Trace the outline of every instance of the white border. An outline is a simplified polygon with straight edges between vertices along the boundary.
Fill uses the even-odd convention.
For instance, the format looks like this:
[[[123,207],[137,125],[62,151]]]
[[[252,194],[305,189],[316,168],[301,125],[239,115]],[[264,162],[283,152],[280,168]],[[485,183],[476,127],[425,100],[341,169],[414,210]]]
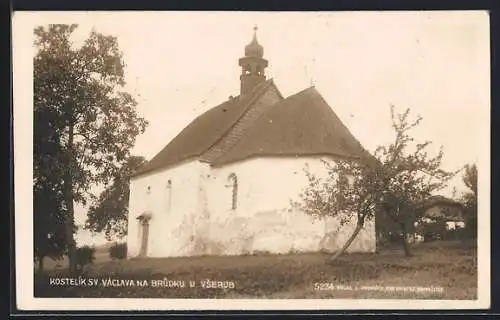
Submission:
[[[33,204],[32,193],[32,168],[33,145],[32,138],[33,72],[32,60],[33,54],[33,29],[35,25],[50,23],[77,23],[86,17],[87,12],[16,12],[13,16],[13,74],[14,162],[15,214],[16,289],[17,307],[22,310],[241,310],[329,310],[339,309],[366,310],[389,309],[465,309],[490,308],[490,231],[490,180],[490,123],[484,125],[478,142],[483,148],[478,162],[479,174],[478,181],[480,197],[478,227],[481,231],[478,235],[478,301],[452,300],[423,300],[323,299],[268,300],[264,299],[173,299],[67,298],[33,298],[33,234],[32,211]],[[109,14],[104,11],[91,14]]]

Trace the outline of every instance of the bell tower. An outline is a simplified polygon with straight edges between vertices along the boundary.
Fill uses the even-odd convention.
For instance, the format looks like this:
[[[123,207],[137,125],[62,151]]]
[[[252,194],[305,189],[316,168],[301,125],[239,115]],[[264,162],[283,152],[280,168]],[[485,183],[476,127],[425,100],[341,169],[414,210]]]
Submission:
[[[257,25],[254,28],[254,33],[252,41],[245,47],[245,56],[239,59],[239,66],[241,66],[242,70],[240,77],[241,86],[240,87],[240,96],[244,96],[251,93],[258,84],[265,81],[266,77],[264,72],[266,67],[268,66],[268,62],[263,56],[264,51],[262,46],[258,43],[256,34],[257,30]]]

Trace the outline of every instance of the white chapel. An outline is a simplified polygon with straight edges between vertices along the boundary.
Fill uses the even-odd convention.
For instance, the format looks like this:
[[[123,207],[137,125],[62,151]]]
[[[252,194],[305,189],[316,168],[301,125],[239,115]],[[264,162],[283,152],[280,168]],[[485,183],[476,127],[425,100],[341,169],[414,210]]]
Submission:
[[[238,60],[242,71],[240,78],[240,94],[210,109],[195,119],[146,164],[131,177],[127,244],[129,257],[170,257],[204,255],[237,255],[264,252],[278,254],[324,250],[335,251],[343,245],[354,229],[354,224],[339,228],[339,222],[332,218],[319,220],[293,208],[291,204],[309,183],[303,170],[306,165],[318,175],[327,175],[322,160],[333,161],[340,158],[358,160],[367,156],[367,152],[350,132],[315,88],[311,87],[285,98],[271,79],[266,79],[265,72],[268,62],[254,32],[253,40],[245,48],[243,57]],[[348,250],[352,252],[372,252],[376,250],[375,222],[366,224]]]

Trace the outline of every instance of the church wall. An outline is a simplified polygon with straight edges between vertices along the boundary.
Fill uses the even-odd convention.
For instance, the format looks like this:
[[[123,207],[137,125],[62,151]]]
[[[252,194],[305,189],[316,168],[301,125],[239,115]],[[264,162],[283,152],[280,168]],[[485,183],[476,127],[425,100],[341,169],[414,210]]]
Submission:
[[[200,202],[200,177],[209,170],[208,165],[194,160],[169,169],[138,177],[131,180],[130,189],[129,219],[128,230],[128,256],[133,257],[139,254],[141,242],[141,230],[137,216],[146,212],[151,213],[151,219],[149,225],[149,233],[147,249],[147,256],[154,257],[185,255],[192,251],[193,238],[196,231],[194,227],[196,214],[204,204]],[[169,186],[168,180],[172,181]]]
[[[307,184],[307,179],[303,170],[307,162],[311,171],[321,176],[326,176],[326,171],[318,156],[307,158],[257,158],[214,169],[207,183],[207,207],[211,217],[211,225],[209,237],[209,254],[242,254],[257,251],[267,251],[273,253],[286,253],[296,251],[336,250],[343,245],[354,229],[355,221],[337,231],[339,224],[337,219],[330,218],[318,220],[292,208],[290,201],[297,200],[300,193]],[[347,251],[375,251],[375,232],[374,223],[368,223]],[[231,207],[233,186],[229,177],[232,172],[236,175],[238,183],[237,207],[234,211]]]
[[[219,168],[211,169],[208,164],[195,161],[183,164],[172,168],[136,178],[131,181],[128,239],[128,257],[134,257],[139,254],[141,242],[140,226],[136,217],[146,212],[151,214],[149,232],[147,256],[154,257],[192,256],[205,254],[224,255],[235,255],[256,252],[284,253],[322,250],[334,251],[343,245],[354,229],[355,219],[349,225],[339,228],[338,218],[315,219],[291,207],[290,200],[297,200],[300,193],[307,184],[307,179],[303,170],[307,162],[311,171],[322,177],[326,171],[318,156],[308,158],[260,158],[247,160]],[[354,252],[375,252],[375,232],[374,223],[368,223],[347,251]],[[236,210],[232,208],[234,180],[228,177],[234,173],[237,180]],[[167,188],[169,179],[172,187]]]

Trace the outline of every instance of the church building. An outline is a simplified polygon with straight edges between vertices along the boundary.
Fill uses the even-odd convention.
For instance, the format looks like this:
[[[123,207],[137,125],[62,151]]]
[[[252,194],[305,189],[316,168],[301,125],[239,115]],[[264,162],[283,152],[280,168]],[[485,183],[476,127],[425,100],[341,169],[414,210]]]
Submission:
[[[244,48],[244,56],[239,59],[241,69],[239,94],[210,109],[195,119],[156,155],[131,177],[128,228],[128,257],[170,257],[204,255],[238,255],[262,252],[277,254],[325,250],[333,252],[342,246],[355,228],[355,222],[340,228],[339,221],[333,218],[316,219],[290,205],[309,184],[303,168],[323,176],[328,174],[321,160],[352,159],[357,161],[366,157],[368,153],[350,132],[315,88],[311,87],[287,97],[283,97],[273,80],[266,77],[267,60],[254,32],[253,40]],[[374,252],[376,248],[375,222],[368,222],[347,251],[354,252]]]

